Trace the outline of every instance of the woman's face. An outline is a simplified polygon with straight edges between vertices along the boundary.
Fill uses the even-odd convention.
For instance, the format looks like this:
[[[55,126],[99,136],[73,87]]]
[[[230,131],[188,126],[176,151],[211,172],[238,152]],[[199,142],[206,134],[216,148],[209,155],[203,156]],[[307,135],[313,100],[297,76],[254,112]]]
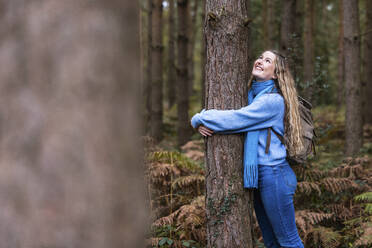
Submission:
[[[274,75],[275,69],[275,63],[276,55],[273,53],[269,51],[265,51],[254,63],[253,69],[252,70],[252,74],[254,77],[256,81],[265,81],[270,79],[274,79],[277,77]]]

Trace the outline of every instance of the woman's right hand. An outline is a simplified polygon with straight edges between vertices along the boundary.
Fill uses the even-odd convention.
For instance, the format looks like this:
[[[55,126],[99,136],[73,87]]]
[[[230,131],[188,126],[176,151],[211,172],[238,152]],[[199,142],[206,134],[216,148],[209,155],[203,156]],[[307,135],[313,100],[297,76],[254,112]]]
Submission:
[[[212,132],[214,131],[202,125],[201,124],[198,128],[198,132],[202,135],[206,137],[208,136],[212,136],[214,132]]]

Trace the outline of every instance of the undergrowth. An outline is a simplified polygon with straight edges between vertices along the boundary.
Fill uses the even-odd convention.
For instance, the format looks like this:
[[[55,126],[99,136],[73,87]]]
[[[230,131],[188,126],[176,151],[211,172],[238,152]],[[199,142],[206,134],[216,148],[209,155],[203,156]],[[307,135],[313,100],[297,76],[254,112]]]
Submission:
[[[343,153],[344,141],[344,135],[343,116],[332,109],[314,109],[317,136],[317,155],[304,167],[295,167],[298,183],[295,196],[296,222],[300,235],[306,247],[313,248],[325,247],[329,248],[372,247],[372,162],[371,158],[372,148],[372,127],[367,125],[364,129],[364,145],[357,157],[345,157]],[[147,146],[146,172],[152,219],[151,236],[148,240],[148,247],[206,247],[205,188],[204,184],[203,141],[195,140],[188,143],[182,148],[182,152],[165,150],[151,145]],[[256,221],[253,226],[256,248],[263,247],[261,235]]]

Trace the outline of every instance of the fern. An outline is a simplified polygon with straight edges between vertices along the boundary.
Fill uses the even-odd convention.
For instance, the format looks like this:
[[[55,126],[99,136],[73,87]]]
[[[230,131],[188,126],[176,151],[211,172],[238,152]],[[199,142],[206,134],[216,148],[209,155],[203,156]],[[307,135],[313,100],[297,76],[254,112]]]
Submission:
[[[325,248],[334,248],[338,247],[341,243],[342,236],[338,232],[333,230],[334,229],[323,227],[318,227],[312,229],[307,238],[306,243],[308,246],[320,248],[324,247]]]
[[[354,199],[358,202],[367,202],[363,205],[365,205],[365,209],[364,209],[366,213],[372,215],[372,192],[366,192],[364,193],[363,193],[354,197]]]

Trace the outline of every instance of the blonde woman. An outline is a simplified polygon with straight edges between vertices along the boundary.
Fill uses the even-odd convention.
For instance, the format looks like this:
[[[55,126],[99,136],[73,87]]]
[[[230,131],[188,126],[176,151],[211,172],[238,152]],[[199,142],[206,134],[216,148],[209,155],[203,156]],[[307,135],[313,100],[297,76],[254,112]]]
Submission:
[[[191,123],[203,136],[210,136],[214,133],[226,134],[246,132],[244,147],[244,188],[254,188],[254,207],[266,248],[277,247],[287,247],[300,248],[304,247],[298,233],[295,222],[295,214],[293,202],[293,197],[297,184],[296,177],[286,159],[287,153],[296,154],[303,148],[297,94],[293,79],[290,73],[286,59],[276,51],[269,50],[263,53],[254,63],[251,80],[248,85],[248,105],[238,110],[206,110],[193,116]],[[268,135],[270,130],[279,135],[286,137],[286,144],[282,143],[277,135]]]

